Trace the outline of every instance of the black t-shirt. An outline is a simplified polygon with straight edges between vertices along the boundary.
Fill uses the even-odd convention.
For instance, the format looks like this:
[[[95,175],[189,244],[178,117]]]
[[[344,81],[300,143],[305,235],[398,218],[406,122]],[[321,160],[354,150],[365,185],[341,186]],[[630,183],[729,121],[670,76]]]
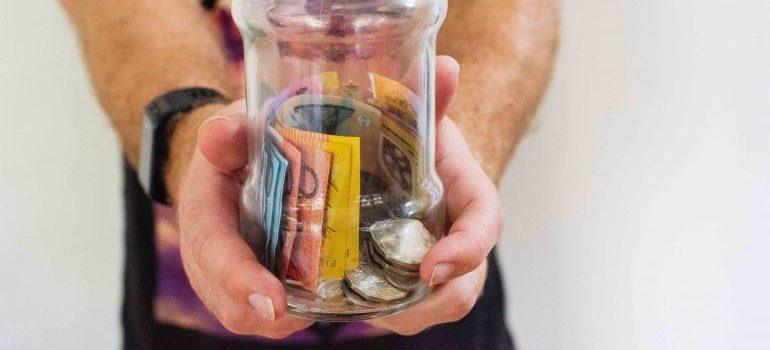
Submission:
[[[125,184],[126,252],[123,313],[124,349],[197,349],[224,350],[257,349],[327,350],[386,349],[497,350],[508,350],[514,347],[504,319],[505,306],[502,285],[494,251],[489,259],[489,273],[483,294],[470,314],[458,322],[435,326],[417,335],[410,337],[388,335],[338,342],[331,340],[342,324],[317,323],[309,329],[321,339],[313,344],[288,345],[268,344],[256,340],[208,334],[204,332],[157,321],[153,314],[154,300],[157,290],[157,261],[154,231],[154,216],[152,204],[141,189],[135,171],[125,163],[124,168]]]

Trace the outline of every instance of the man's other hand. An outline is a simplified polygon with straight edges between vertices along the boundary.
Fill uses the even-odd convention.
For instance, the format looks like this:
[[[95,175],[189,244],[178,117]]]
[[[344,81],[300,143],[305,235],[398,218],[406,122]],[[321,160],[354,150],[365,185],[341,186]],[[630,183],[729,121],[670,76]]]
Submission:
[[[483,290],[487,274],[487,257],[496,243],[501,233],[503,220],[500,197],[494,184],[473,156],[470,149],[458,127],[449,117],[437,120],[437,171],[444,184],[450,229],[447,236],[439,241],[428,253],[421,264],[421,280],[436,288],[427,298],[413,307],[395,315],[373,320],[369,323],[402,335],[414,335],[434,325],[458,321],[471,311]],[[457,80],[457,70],[447,66],[452,63],[439,59],[438,66],[437,116],[442,116],[448,102],[452,99]]]

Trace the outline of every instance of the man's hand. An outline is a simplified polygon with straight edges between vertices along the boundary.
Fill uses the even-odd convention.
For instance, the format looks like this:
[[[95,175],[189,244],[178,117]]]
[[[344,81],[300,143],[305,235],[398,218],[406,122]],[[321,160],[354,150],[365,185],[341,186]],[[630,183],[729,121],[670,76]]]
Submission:
[[[178,212],[181,234],[180,245],[184,267],[193,288],[206,306],[228,330],[234,333],[280,339],[309,326],[310,322],[285,315],[286,303],[284,287],[273,275],[260,264],[239,233],[238,214],[238,205],[244,170],[247,164],[247,130],[243,121],[244,103],[239,101],[219,111],[216,115],[233,117],[212,117],[202,124],[198,134],[198,146],[189,165],[186,178],[180,186]]]
[[[243,121],[244,105],[241,100],[218,112],[201,125],[198,135],[198,145],[187,170],[187,175],[180,188],[178,210],[181,233],[181,249],[184,266],[193,287],[205,304],[227,329],[240,334],[255,334],[278,339],[309,326],[309,322],[285,315],[286,299],[283,285],[259,263],[238,232],[238,202],[247,162],[247,126]],[[439,120],[438,135],[437,168],[446,186],[448,217],[453,222],[449,236],[442,240],[427,254],[420,273],[425,282],[440,286],[433,295],[407,312],[372,322],[401,334],[412,334],[434,324],[457,320],[468,312],[480,294],[486,275],[486,257],[500,233],[500,206],[495,187],[474,159],[458,128],[450,119]],[[439,57],[437,73],[437,115],[443,115],[457,88],[458,65],[452,58]]]
[[[500,198],[495,186],[472,155],[469,147],[456,124],[450,118],[444,118],[438,123],[437,138],[437,170],[445,186],[448,215],[451,225],[448,236],[439,241],[427,254],[421,266],[421,280],[437,288],[425,300],[405,311],[392,316],[369,321],[373,325],[381,327],[402,335],[414,335],[433,325],[458,321],[471,311],[483,289],[487,273],[487,256],[499,238],[503,222]]]

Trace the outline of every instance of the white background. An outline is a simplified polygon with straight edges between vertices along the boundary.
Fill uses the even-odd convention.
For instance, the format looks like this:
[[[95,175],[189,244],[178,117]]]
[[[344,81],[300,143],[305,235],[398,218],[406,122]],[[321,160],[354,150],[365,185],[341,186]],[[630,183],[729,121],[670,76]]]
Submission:
[[[770,349],[770,52],[770,3],[765,0],[595,0],[564,2],[561,50],[554,79],[531,134],[522,144],[502,185],[508,224],[499,249],[508,287],[510,321],[522,349]],[[0,288],[0,349],[119,349],[119,311],[123,251],[119,152],[115,137],[92,96],[71,30],[53,1],[0,1]]]

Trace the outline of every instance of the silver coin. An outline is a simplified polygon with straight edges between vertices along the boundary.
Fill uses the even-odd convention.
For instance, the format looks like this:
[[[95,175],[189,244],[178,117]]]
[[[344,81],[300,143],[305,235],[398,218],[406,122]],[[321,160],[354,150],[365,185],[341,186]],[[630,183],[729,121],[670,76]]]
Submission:
[[[347,282],[342,282],[342,289],[348,301],[354,304],[365,307],[370,308],[378,306],[378,303],[371,302],[366,300],[353,291],[349,286]]]
[[[419,270],[419,266],[425,256],[432,246],[436,243],[436,239],[431,235],[420,221],[411,219],[394,219],[381,221],[372,225],[370,229],[373,246],[381,255],[386,260],[391,264],[407,270],[414,271]]]
[[[346,296],[343,290],[343,280],[328,280],[320,283],[317,290],[317,297],[320,298],[325,308],[332,310],[344,310],[348,309],[350,305],[347,303]]]
[[[371,242],[366,245],[369,246],[368,251],[368,256],[372,262],[383,270],[387,272],[392,274],[396,274],[405,278],[410,278],[419,277],[419,270],[415,271],[411,271],[407,270],[391,265],[382,257],[378,251],[371,247]]]
[[[397,288],[406,291],[413,291],[419,287],[420,280],[419,276],[415,277],[407,277],[384,270],[383,274],[386,280],[391,284]]]
[[[401,299],[407,296],[406,292],[395,287],[387,281],[382,273],[377,269],[362,263],[359,267],[346,271],[346,282],[348,287],[358,295],[369,301],[378,302],[388,302]]]
[[[343,297],[344,294],[342,290],[342,280],[327,280],[322,282],[318,285],[317,294],[318,297],[323,300],[332,300],[337,299]]]

